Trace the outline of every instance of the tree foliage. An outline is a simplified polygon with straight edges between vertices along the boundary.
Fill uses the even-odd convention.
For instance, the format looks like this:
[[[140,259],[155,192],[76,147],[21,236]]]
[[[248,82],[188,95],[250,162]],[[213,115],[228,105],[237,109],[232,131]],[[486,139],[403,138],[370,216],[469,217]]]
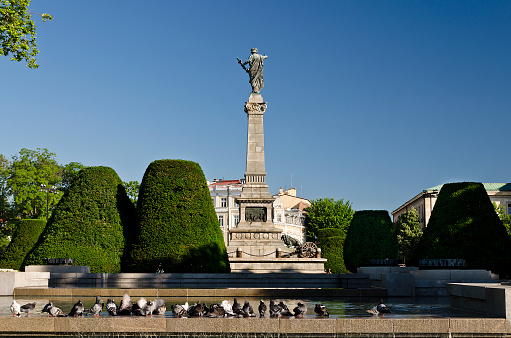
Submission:
[[[331,198],[322,198],[311,201],[310,206],[305,209],[306,212],[305,225],[307,229],[307,235],[310,240],[314,241],[318,236],[318,229],[335,228],[340,229],[345,233],[346,233],[354,214],[354,211],[351,206],[351,202],[342,200],[335,200]]]
[[[10,160],[0,154],[0,217],[4,226],[10,219],[46,219],[47,215],[47,206],[50,214],[52,209],[58,202],[80,169],[85,168],[82,164],[77,162],[61,165],[57,163],[56,154],[46,149],[31,150],[24,148]]]
[[[31,251],[38,240],[46,225],[46,220],[33,220],[29,219],[27,220],[19,220],[12,238],[0,261],[0,268],[9,268],[17,270],[20,270],[23,262],[27,254]]]
[[[347,233],[344,248],[344,259],[347,269],[352,272],[356,271],[357,267],[366,266],[370,264],[372,259],[396,259],[398,255],[398,243],[393,224],[387,211],[383,210],[364,210],[355,212]]]
[[[123,185],[129,198],[135,206],[136,206],[138,199],[140,184],[138,181],[130,181],[128,182],[123,182]]]
[[[131,253],[132,261],[131,270],[135,272],[154,272],[160,262],[165,272],[226,272],[230,271],[226,248],[203,172],[199,165],[195,162],[180,160],[159,160],[151,163],[145,173],[140,188],[137,210],[140,227],[140,231],[137,243]]]
[[[468,268],[481,269],[486,269],[499,274],[501,278],[511,276],[511,241],[488,196],[483,184],[471,182],[445,184],[441,190],[427,226],[413,256],[413,263],[418,263],[419,259],[464,259]]]
[[[56,187],[60,186],[62,181],[60,173],[61,169],[55,158],[56,155],[46,149],[38,149],[36,151],[23,148],[18,155],[14,155],[10,167],[10,174],[7,186],[13,198],[15,214],[24,219],[32,219],[45,218],[47,203],[51,206],[55,205],[63,193],[57,190],[53,193],[49,193],[41,189],[42,185],[49,187]]]
[[[121,271],[121,259],[124,254],[126,239],[137,230],[135,208],[126,195],[122,182],[114,170],[107,167],[89,167],[80,171],[58,204],[43,233],[40,240],[28,257],[25,264],[41,264],[44,258],[74,258],[76,265],[91,266],[91,272],[115,273]]]
[[[399,258],[403,260],[405,263],[409,261],[413,252],[419,241],[422,235],[419,219],[419,214],[416,209],[412,207],[404,213],[399,216],[395,224],[395,228],[397,236],[398,241],[399,253]]]
[[[34,69],[39,67],[36,61],[36,56],[39,52],[36,41],[36,27],[35,23],[32,19],[32,14],[29,9],[30,0],[0,0],[0,53],[6,56],[11,55],[11,60],[20,62],[24,60],[27,62],[27,66]],[[51,15],[45,13],[40,15],[44,23],[44,21],[53,19]]]
[[[492,202],[492,203],[497,214],[505,227],[508,234],[511,235],[511,215],[508,215],[505,210],[504,206],[502,204],[498,204],[494,202]]]

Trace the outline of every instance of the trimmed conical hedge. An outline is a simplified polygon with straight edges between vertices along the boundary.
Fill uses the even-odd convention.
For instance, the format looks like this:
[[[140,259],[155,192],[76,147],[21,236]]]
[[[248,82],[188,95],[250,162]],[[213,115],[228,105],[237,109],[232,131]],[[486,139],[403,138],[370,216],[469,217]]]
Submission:
[[[413,255],[412,262],[417,264],[420,259],[464,259],[468,268],[474,268],[487,269],[500,274],[501,278],[511,276],[511,241],[488,196],[483,184],[471,182],[463,182],[461,183],[451,183],[443,185],[426,228]]]
[[[180,160],[159,160],[153,162],[148,166],[141,183],[137,207],[140,230],[139,239],[131,254],[131,271],[138,272],[155,272],[160,262],[165,272],[230,272],[226,248],[203,172],[199,165],[195,162]]]
[[[90,167],[81,170],[67,191],[59,202],[37,244],[26,260],[25,265],[43,263],[43,258],[71,258],[75,260],[74,265],[82,265],[89,266],[92,272],[112,273],[121,271],[121,260],[126,242],[124,234],[131,234],[136,233],[136,217],[135,208],[127,196],[121,180],[113,169],[106,167]]]
[[[383,210],[364,210],[362,211],[356,211],[349,227],[344,245],[344,261],[347,268],[350,272],[355,272],[358,267],[370,265],[372,259],[396,259],[398,256],[398,243],[393,224],[387,211]]]
[[[321,249],[322,251],[322,258],[326,258],[325,269],[331,268],[332,273],[347,273],[348,271],[345,265],[343,256],[343,252],[344,244],[346,236],[344,229],[334,228],[326,228],[322,229],[318,229],[317,231]]]
[[[7,247],[0,261],[0,268],[8,268],[17,270],[21,269],[23,261],[27,255],[32,249],[37,242],[46,225],[46,220],[40,219],[22,219],[17,222],[15,231],[11,241]]]

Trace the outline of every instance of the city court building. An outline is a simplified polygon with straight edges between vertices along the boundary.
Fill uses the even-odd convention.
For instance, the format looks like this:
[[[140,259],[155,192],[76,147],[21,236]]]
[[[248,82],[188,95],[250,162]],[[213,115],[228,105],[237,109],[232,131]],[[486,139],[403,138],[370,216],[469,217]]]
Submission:
[[[298,240],[303,244],[306,240],[305,213],[304,209],[310,205],[310,201],[296,196],[296,189],[292,188],[285,191],[280,187],[279,194],[272,196],[276,198],[273,204],[273,221],[275,226],[282,230],[282,234],[288,235]],[[229,241],[229,230],[236,227],[240,221],[239,210],[239,206],[236,202],[236,198],[241,195],[244,179],[234,180],[228,180],[216,179],[211,182],[207,181],[213,203],[224,238],[224,242],[228,245]]]
[[[402,205],[391,213],[393,217],[393,221],[396,222],[399,216],[413,207],[418,211],[420,224],[422,231],[427,225],[439,193],[443,185],[443,184],[424,190],[420,193]],[[503,206],[507,214],[511,214],[511,183],[482,183],[491,201]]]

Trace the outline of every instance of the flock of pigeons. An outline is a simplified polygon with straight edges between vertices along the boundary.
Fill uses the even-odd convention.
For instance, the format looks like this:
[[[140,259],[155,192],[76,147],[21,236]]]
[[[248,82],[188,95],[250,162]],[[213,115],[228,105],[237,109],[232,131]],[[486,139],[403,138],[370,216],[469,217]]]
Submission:
[[[198,302],[192,305],[187,302],[183,305],[175,304],[171,306],[171,310],[174,316],[179,318],[194,317],[256,317],[256,314],[248,301],[245,301],[243,305],[235,299],[232,305],[226,300],[209,306],[205,303]],[[132,303],[129,295],[125,293],[118,307],[113,299],[108,299],[106,305],[106,310],[110,316],[141,316],[164,315],[167,309],[164,300],[160,298],[151,301],[141,298],[136,302]],[[105,306],[103,301],[98,295],[94,304],[90,309],[86,309],[80,299],[74,304],[70,312],[67,314],[57,307],[51,302],[45,305],[41,312],[47,312],[50,317],[74,317],[92,314],[96,317],[99,317]],[[272,299],[267,306],[261,299],[257,309],[260,317],[265,317],[267,311],[271,318],[286,317],[303,317],[307,312],[307,306],[299,301],[291,313],[289,309],[282,301],[277,304]],[[19,317],[23,313],[28,313],[35,308],[36,302],[21,305],[13,300],[10,309],[13,315]],[[383,315],[390,312],[381,299],[379,304],[366,311],[375,315]],[[316,304],[314,310],[317,315],[323,317],[329,317],[328,309],[323,304]]]
[[[192,305],[187,302],[183,305],[177,304],[172,305],[171,309],[174,316],[179,318],[186,317],[256,317],[257,315],[248,301],[246,301],[242,304],[235,298],[232,306],[226,299],[220,303],[213,304],[209,307],[204,303],[198,302]],[[268,313],[271,318],[286,317],[303,317],[307,312],[307,308],[305,304],[298,302],[292,313],[287,306],[282,301],[277,304],[271,299],[268,307],[262,299],[260,302],[257,309],[260,317],[264,317]],[[325,306],[321,304],[316,304],[315,311],[318,316],[330,316]]]

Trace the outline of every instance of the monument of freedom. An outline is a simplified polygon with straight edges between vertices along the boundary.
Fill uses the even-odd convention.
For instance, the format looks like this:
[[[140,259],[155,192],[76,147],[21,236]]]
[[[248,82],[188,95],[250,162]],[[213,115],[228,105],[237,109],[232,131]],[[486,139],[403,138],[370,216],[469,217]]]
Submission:
[[[230,239],[228,247],[229,257],[232,272],[299,272],[316,273],[324,272],[324,263],[327,259],[319,258],[301,258],[290,256],[295,250],[286,247],[281,239],[281,230],[275,226],[272,219],[274,198],[270,193],[266,180],[264,148],[264,139],[263,116],[267,108],[267,103],[263,101],[260,91],[264,87],[263,70],[264,60],[269,57],[258,54],[257,48],[252,48],[250,57],[243,63],[238,57],[238,62],[249,75],[249,80],[252,90],[244,109],[248,118],[247,147],[245,181],[241,195],[237,200],[239,207],[240,220],[238,226],[230,230]],[[245,67],[248,63],[249,67]]]

